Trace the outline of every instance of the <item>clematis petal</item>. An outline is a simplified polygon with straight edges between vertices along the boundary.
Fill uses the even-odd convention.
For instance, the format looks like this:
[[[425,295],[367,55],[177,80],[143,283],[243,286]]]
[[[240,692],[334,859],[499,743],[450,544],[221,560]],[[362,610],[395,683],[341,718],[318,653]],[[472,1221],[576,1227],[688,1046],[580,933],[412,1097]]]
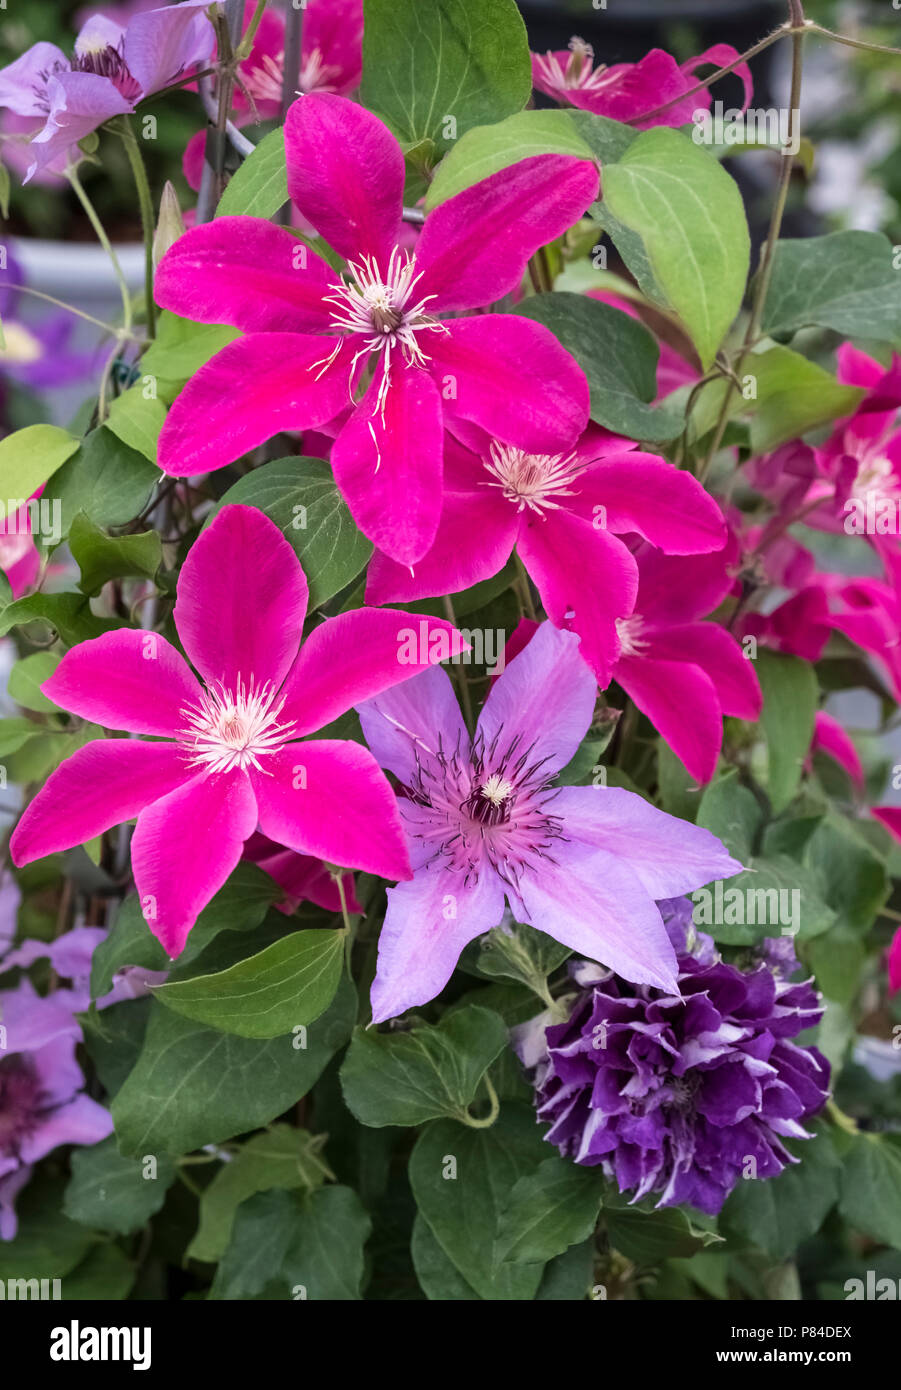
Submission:
[[[461,879],[449,879],[447,874],[427,869],[417,875],[415,880],[388,890],[388,907],[379,938],[377,973],[370,992],[374,1024],[431,1001],[441,992],[452,974],[463,948],[478,936],[498,925],[504,913],[504,894],[502,885],[494,871],[483,871],[475,884],[467,887]]]
[[[711,832],[659,810],[643,798],[622,788],[608,787],[564,787],[553,802],[554,813],[564,817],[568,835],[573,839],[597,847],[630,867],[650,897],[661,900],[690,892],[716,879],[729,878],[743,867]]]
[[[48,79],[46,94],[49,109],[45,126],[32,138],[29,148],[34,157],[23,182],[27,183],[37,171],[52,163],[78,142],[114,116],[131,112],[135,103],[124,98],[110,79],[93,73],[65,71]]]
[[[180,749],[172,743],[147,743],[134,739],[96,740],[79,749],[56,769],[23,813],[9,843],[12,860],[19,867],[47,855],[86,842],[115,825],[131,820],[147,806],[186,782],[192,776]]]
[[[568,844],[558,866],[543,862],[540,873],[524,876],[518,886],[529,923],[587,958],[596,960],[629,981],[654,985],[669,992],[676,992],[676,957],[656,904],[632,866],[611,853],[585,844]]]
[[[140,812],[132,841],[131,854],[135,881],[146,922],[171,958],[180,954],[196,918],[225,882],[241,858],[245,841],[257,825],[257,804],[248,776],[242,771],[212,774],[204,770]]]
[[[422,617],[399,610],[370,608],[349,611],[327,620],[309,635],[281,690],[286,700],[280,719],[293,723],[300,736],[325,727],[348,709],[467,649],[467,644],[451,624],[441,619]]]
[[[322,89],[338,90],[340,95],[353,90],[360,84],[362,70],[363,0],[307,0],[302,39],[304,64],[317,52],[325,65],[324,79],[330,84]]]
[[[515,510],[499,493],[486,487],[481,493],[445,493],[441,516],[432,546],[421,559],[410,566],[403,566],[377,550],[369,566],[366,594],[367,603],[410,602],[428,596],[460,592],[499,573],[510,556],[520,527]]]
[[[648,546],[642,547],[637,554],[640,580],[636,609],[642,616],[660,626],[691,621],[707,615],[721,603],[733,589],[739,564],[739,547],[733,535],[722,550],[704,554],[685,556],[668,556]]]
[[[652,639],[653,658],[693,663],[712,679],[722,713],[747,720],[757,720],[762,706],[762,694],[753,661],[747,659],[735,638],[722,627],[712,622],[700,622],[655,629]]]
[[[604,528],[614,533],[635,532],[668,554],[691,554],[721,550],[727,541],[727,527],[719,506],[693,475],[652,454],[631,452],[605,459],[586,470],[573,485],[572,509],[589,521],[603,520]]]
[[[92,1145],[106,1138],[112,1133],[113,1125],[110,1111],[83,1093],[73,1097],[68,1103],[53,1110],[42,1119],[34,1131],[27,1135],[21,1142],[20,1155],[23,1162],[30,1164],[35,1163],[59,1146],[65,1144]]]
[[[722,742],[722,712],[712,679],[699,667],[687,661],[657,660],[643,656],[621,658],[614,669],[614,677],[658,731],[697,781],[704,784],[714,775]]]
[[[519,289],[530,256],[574,225],[598,195],[598,170],[590,161],[567,156],[546,154],[529,157],[495,173],[444,202],[428,215],[416,248],[416,265],[423,275],[415,290],[419,299],[428,298],[431,313],[474,308],[490,304]]]
[[[549,618],[555,624],[578,633],[582,640],[580,653],[602,687],[607,686],[619,649],[616,622],[632,612],[638,589],[638,572],[635,560],[623,542],[579,517],[560,510],[544,517],[532,518],[522,527],[518,542],[518,553],[537,586]]]
[[[444,412],[451,429],[455,418],[475,422],[501,441],[535,453],[559,453],[570,446],[588,423],[588,386],[581,369],[545,326],[514,315],[487,314],[449,321],[446,334],[431,333],[427,341],[431,372],[441,389]]]
[[[238,679],[278,689],[297,654],[308,601],[308,583],[296,554],[279,527],[255,507],[228,504],[192,545],[178,580],[174,621],[188,656],[206,682],[219,682],[234,692]]]
[[[124,39],[124,56],[129,70],[147,95],[157,91],[197,65],[205,63],[214,53],[216,45],[213,27],[203,11],[208,5],[208,0],[183,0],[180,4],[166,6],[134,15],[129,20]]]
[[[44,86],[48,75],[57,70],[69,70],[69,58],[54,44],[42,41],[30,46],[20,58],[0,69],[0,106],[20,116],[46,117],[46,106],[44,96]]]
[[[161,469],[172,476],[190,476],[221,468],[282,430],[311,429],[335,417],[348,402],[350,370],[349,356],[340,354],[327,370],[321,370],[331,351],[334,340],[292,333],[260,333],[241,338],[222,349],[191,378],[172,406],[159,438],[158,458]]]
[[[859,755],[852,739],[840,722],[824,710],[820,710],[816,713],[813,739],[811,745],[811,752],[819,750],[827,754],[847,772],[859,789],[863,790],[865,782],[864,771]]]
[[[184,724],[183,710],[199,698],[200,687],[181,654],[160,634],[120,628],[73,647],[41,688],[44,694],[63,709],[110,729],[172,738]]]
[[[331,461],[336,481],[360,529],[383,551],[399,562],[410,565],[421,558],[433,541],[441,509],[443,446],[442,408],[440,395],[429,374],[396,358],[387,368],[381,362],[364,400],[343,427],[332,448]],[[386,389],[383,406],[379,409],[378,398],[381,390]]]
[[[405,175],[404,158],[398,142],[383,123],[363,107],[344,98],[325,93],[312,93],[293,103],[286,116],[285,135],[289,195],[299,211],[340,255],[353,262],[371,256],[385,269],[400,226]]]
[[[259,807],[261,833],[289,848],[346,868],[357,868],[394,880],[411,877],[409,861],[395,795],[371,752],[356,743],[334,740],[291,743],[266,760],[266,774],[254,771],[250,774]]]
[[[548,776],[571,760],[593,717],[597,683],[581,657],[579,640],[574,634],[558,630],[551,622],[539,626],[534,636],[497,679],[486,700],[478,721],[478,730],[487,747],[498,736],[506,747],[517,737],[522,751],[529,749],[532,763],[544,759]]]
[[[234,325],[244,332],[285,331],[326,334],[330,327],[330,313],[322,298],[337,278],[336,273],[288,229],[251,216],[223,216],[189,230],[172,245],[157,267],[153,290],[158,305],[198,322]]]
[[[396,685],[361,704],[358,710],[364,737],[380,766],[394,773],[402,783],[409,784],[413,779],[418,763],[439,762],[441,757],[458,750],[465,756],[470,746],[470,740],[449,675],[440,667],[433,667],[401,685]]]

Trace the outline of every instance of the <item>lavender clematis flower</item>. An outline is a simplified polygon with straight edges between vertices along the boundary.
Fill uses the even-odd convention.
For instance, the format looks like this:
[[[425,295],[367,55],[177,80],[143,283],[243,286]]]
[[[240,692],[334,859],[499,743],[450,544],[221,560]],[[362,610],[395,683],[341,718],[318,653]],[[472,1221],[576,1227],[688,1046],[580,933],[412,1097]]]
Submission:
[[[5,268],[0,271],[0,320],[3,332],[3,344],[0,348],[0,393],[6,378],[30,390],[39,392],[79,380],[93,372],[97,359],[97,351],[76,351],[72,345],[74,317],[63,310],[50,312],[39,318],[27,308],[27,301],[21,292],[25,277],[19,262],[8,254]]]
[[[163,88],[211,57],[215,44],[214,30],[204,12],[212,0],[184,0],[180,3],[136,14],[125,29],[104,15],[94,15],[80,30],[71,59],[53,43],[37,42],[13,63],[0,70],[0,104],[18,117],[33,119],[35,132],[30,146],[34,157],[24,181],[28,182],[35,172],[54,163],[58,169],[70,148],[112,117],[132,112],[141,99]]]
[[[380,1021],[434,998],[446,983],[465,944],[501,922],[506,897],[517,921],[535,926],[580,953],[596,957],[634,981],[675,989],[676,957],[655,901],[733,874],[740,867],[711,833],[656,810],[640,796],[618,788],[551,786],[558,772],[574,755],[590,723],[595,706],[596,682],[579,655],[579,638],[546,622],[496,681],[483,707],[474,739],[468,736],[446,673],[436,668],[358,706],[364,734],[379,763],[398,777],[405,791],[398,803],[408,840],[414,879],[390,890],[372,995],[373,1021]]]
[[[546,1028],[544,1055],[536,1062],[538,1020],[517,1030],[516,1046],[525,1065],[532,1068],[538,1119],[551,1125],[544,1138],[582,1165],[602,1165],[621,1192],[634,1191],[633,1201],[658,1192],[658,1208],[686,1202],[707,1213],[716,1214],[753,1159],[757,1178],[773,1177],[796,1161],[782,1140],[812,1138],[802,1123],[821,1109],[828,1096],[829,1065],[815,1047],[801,1047],[790,1040],[822,1017],[821,1001],[810,982],[788,983],[762,964],[748,973],[721,961],[706,963],[691,955],[681,955],[676,989],[664,991],[645,985],[634,986],[588,962],[574,962],[569,969],[580,989],[567,1021]]]

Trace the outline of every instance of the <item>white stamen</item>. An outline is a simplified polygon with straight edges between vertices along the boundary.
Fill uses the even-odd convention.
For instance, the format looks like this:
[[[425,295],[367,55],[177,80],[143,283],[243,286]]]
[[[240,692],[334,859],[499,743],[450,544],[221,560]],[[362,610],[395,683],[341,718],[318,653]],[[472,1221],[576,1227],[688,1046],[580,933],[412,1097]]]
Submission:
[[[513,792],[513,783],[497,774],[491,774],[479,790],[481,796],[496,806],[500,806]]]
[[[546,510],[559,510],[561,505],[553,498],[575,495],[571,485],[580,475],[585,466],[572,453],[567,455],[533,455],[513,447],[492,442],[490,449],[490,461],[485,461],[486,470],[497,480],[486,485],[500,488],[505,499],[515,505],[520,512],[526,508],[540,515]]]
[[[644,619],[639,614],[633,614],[627,618],[617,619],[615,624],[621,647],[620,655],[625,657],[641,655],[649,645],[649,641],[641,636],[644,626]]]
[[[216,689],[205,689],[196,705],[182,710],[188,726],[178,732],[178,740],[188,746],[193,764],[206,766],[213,772],[226,772],[238,768],[245,770],[251,766],[262,772],[266,771],[258,759],[278,750],[292,735],[294,723],[281,724],[277,721],[286,699],[278,699],[277,690],[267,684],[257,687],[252,680],[247,684],[238,676],[234,692],[221,685]]]

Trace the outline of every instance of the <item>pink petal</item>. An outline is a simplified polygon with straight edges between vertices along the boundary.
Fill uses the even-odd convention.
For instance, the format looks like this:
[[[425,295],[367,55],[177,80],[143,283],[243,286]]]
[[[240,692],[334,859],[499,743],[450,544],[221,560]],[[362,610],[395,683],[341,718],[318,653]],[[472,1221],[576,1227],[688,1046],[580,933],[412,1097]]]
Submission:
[[[713,681],[722,713],[750,721],[758,720],[762,705],[762,694],[753,661],[744,656],[742,648],[733,636],[722,627],[712,621],[673,626],[653,631],[652,643],[654,659],[688,662],[700,667]]]
[[[742,865],[730,855],[717,837],[707,830],[659,810],[639,795],[621,788],[609,787],[564,787],[555,799],[554,812],[564,817],[568,836],[603,850],[630,867],[651,897],[658,900],[688,893],[716,879],[728,878],[741,870]]]
[[[197,701],[201,688],[180,653],[161,635],[129,629],[118,629],[76,646],[66,653],[56,670],[41,687],[44,694],[61,708],[107,728],[172,738],[185,724],[184,709]]]
[[[446,417],[474,421],[499,440],[535,453],[559,453],[571,446],[588,423],[588,386],[581,369],[545,326],[514,315],[488,314],[448,321],[446,335],[429,334],[427,349],[431,359],[431,370],[441,391]]]
[[[374,257],[384,271],[399,230],[405,177],[404,157],[396,140],[384,124],[364,108],[344,98],[316,92],[298,99],[289,109],[285,125],[285,139],[289,193],[299,212],[339,254],[352,262],[364,256]]]
[[[718,505],[693,475],[652,454],[630,452],[595,463],[577,479],[571,504],[573,510],[597,526],[615,533],[635,532],[668,554],[690,554],[722,550],[727,538],[727,526]]]
[[[203,64],[214,54],[216,46],[213,28],[203,11],[208,5],[208,0],[185,0],[179,4],[166,6],[136,14],[129,19],[125,35],[124,56],[130,71],[143,88],[145,94],[154,93],[197,65]]]
[[[349,357],[340,355],[328,370],[319,371],[335,344],[333,339],[290,333],[260,333],[239,339],[225,347],[194,375],[173,404],[159,438],[159,466],[171,476],[190,476],[221,468],[283,430],[311,429],[330,420],[347,404],[349,388]]]
[[[367,603],[410,602],[428,596],[460,592],[498,573],[510,557],[520,525],[515,510],[497,491],[486,487],[481,493],[445,493],[442,512],[434,542],[426,554],[411,567],[402,566],[377,550],[369,566],[366,594]]]
[[[380,363],[364,400],[337,436],[330,457],[336,481],[360,529],[382,550],[401,563],[412,564],[424,555],[434,538],[441,509],[443,431],[441,398],[429,374],[396,358],[387,369]],[[386,369],[390,380],[382,409],[378,410],[377,399]]]
[[[474,885],[466,886],[462,879],[428,868],[417,874],[415,880],[388,890],[388,908],[379,938],[377,973],[370,992],[374,1023],[378,1023],[435,999],[451,977],[461,952],[470,941],[499,924],[504,912],[504,888],[494,871],[484,871]]]
[[[24,812],[9,842],[13,862],[19,867],[47,855],[86,842],[115,825],[131,820],[148,805],[183,784],[191,775],[181,750],[174,744],[115,739],[94,741],[79,749],[55,770]]]
[[[540,875],[524,876],[519,887],[529,923],[587,958],[597,960],[627,980],[654,985],[669,992],[676,992],[676,959],[658,908],[630,864],[603,850],[569,845],[563,868],[547,866]]]
[[[820,750],[827,754],[845,770],[861,790],[864,785],[864,772],[858,753],[851,737],[837,719],[822,709],[816,712],[813,740],[811,746],[811,752]]]
[[[480,314],[472,318],[453,318],[445,325],[446,335],[431,334],[428,343],[432,372],[444,402],[445,415],[474,421],[495,438],[533,453],[560,453],[571,445],[588,423],[588,386],[583,371],[544,325],[509,314]]]
[[[732,63],[739,57],[739,53],[732,45],[722,43],[711,46],[702,53],[682,64],[682,71],[694,79],[698,68],[707,65],[711,65],[716,68],[725,67]],[[753,78],[749,67],[745,62],[732,69],[735,76],[741,80],[744,88],[744,100],[742,111],[747,110],[753,95]],[[697,103],[697,98],[704,94],[696,94],[691,100]],[[691,113],[686,119],[691,120]]]
[[[24,181],[28,182],[36,171],[50,164],[78,142],[114,116],[130,112],[134,109],[134,103],[124,98],[110,79],[93,73],[66,71],[50,78],[46,89],[49,108],[46,124],[31,141],[30,151],[34,157]]]
[[[551,622],[581,635],[581,654],[603,688],[607,685],[619,650],[616,622],[632,612],[638,589],[638,570],[633,556],[620,540],[579,517],[559,510],[544,517],[531,517],[521,528],[517,550],[538,589]]]
[[[888,955],[889,985],[891,993],[896,993],[901,987],[901,927],[894,934]]]
[[[470,740],[450,678],[444,669],[435,666],[412,680],[393,687],[361,704],[358,711],[364,736],[379,765],[393,773],[403,784],[410,784],[415,774],[418,762],[428,759],[437,763],[443,754],[458,747],[464,757],[470,749]]]
[[[317,48],[327,71],[328,88],[342,94],[351,91],[359,85],[362,74],[363,0],[307,0],[303,26],[303,57],[305,62]]]
[[[417,299],[430,297],[429,311],[436,312],[474,308],[490,304],[519,289],[530,256],[574,225],[598,195],[598,171],[590,161],[558,155],[536,155],[497,172],[446,201],[429,214],[416,248],[416,263],[423,276],[416,289]]]
[[[196,321],[232,325],[245,332],[274,331],[321,333],[329,331],[331,315],[322,298],[338,278],[335,272],[285,228],[251,216],[224,216],[185,232],[163,257],[156,272],[154,291],[158,305]]]
[[[614,677],[650,721],[697,781],[703,785],[714,775],[722,742],[722,713],[713,681],[701,668],[686,661],[657,660],[644,657],[622,657],[614,669]]]
[[[281,690],[286,700],[280,719],[294,724],[299,736],[325,727],[347,710],[468,648],[451,623],[398,610],[369,608],[349,611],[327,620],[313,631],[305,643]]]
[[[264,513],[253,507],[228,504],[191,546],[178,580],[174,621],[188,656],[206,682],[219,682],[234,692],[240,676],[246,688],[252,680],[257,688],[266,683],[277,690],[297,655],[307,605],[308,585],[298,557],[280,529]]]
[[[149,927],[171,957],[178,956],[197,917],[229,877],[242,855],[245,840],[253,833],[257,823],[257,806],[250,780],[245,772],[213,773],[203,770],[172,792],[151,804],[139,815],[131,847],[132,866],[143,913]]]
[[[507,747],[514,738],[519,738],[522,752],[528,750],[531,763],[544,759],[548,774],[564,766],[573,757],[591,722],[595,705],[596,683],[580,654],[580,643],[574,634],[560,631],[550,623],[542,623],[531,640],[505,669],[490,691],[478,721],[478,729],[487,746],[498,735]]]
[[[837,379],[842,384],[871,389],[879,383],[885,374],[885,369],[880,363],[850,343],[846,342],[840,345],[837,354]]]
[[[671,623],[681,623],[705,616],[720,605],[733,589],[739,564],[739,550],[733,536],[724,549],[706,554],[672,557],[648,546],[642,547],[637,555],[640,579],[636,610],[647,619],[662,626]]]
[[[395,795],[372,754],[357,743],[333,740],[291,743],[265,761],[266,774],[253,771],[251,776],[259,808],[259,823],[263,834],[292,849],[342,867],[357,868],[393,880],[410,878],[409,859]]]

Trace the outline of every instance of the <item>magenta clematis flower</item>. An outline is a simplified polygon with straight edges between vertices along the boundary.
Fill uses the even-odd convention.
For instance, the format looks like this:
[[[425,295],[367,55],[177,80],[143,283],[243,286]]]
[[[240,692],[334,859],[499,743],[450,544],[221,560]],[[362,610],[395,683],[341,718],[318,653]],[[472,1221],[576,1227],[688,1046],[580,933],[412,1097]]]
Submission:
[[[289,849],[392,878],[409,877],[409,864],[394,798],[372,755],[357,743],[331,739],[298,741],[336,719],[355,702],[376,694],[464,646],[450,624],[431,619],[431,634],[419,653],[401,650],[408,614],[358,609],[317,627],[297,654],[309,591],[294,550],[274,523],[253,507],[227,506],[192,546],[180,574],[174,620],[185,651],[205,684],[199,682],[180,653],[158,634],[122,628],[71,649],[42,689],[58,706],[101,725],[160,740],[104,739],[85,745],[57,769],[25,811],[9,843],[17,866],[88,840],[117,823],[138,817],[132,845],[132,867],[147,923],[172,957],[179,953],[196,918],[234,869],[255,829]]]
[[[581,654],[605,687],[620,647],[616,624],[632,612],[638,587],[638,569],[633,555],[617,533],[637,533],[669,553],[683,554],[721,550],[728,531],[718,506],[693,476],[592,426],[574,448],[564,454],[532,454],[470,431],[475,453],[449,439],[445,446],[445,500],[434,545],[421,561],[409,569],[377,553],[370,566],[366,595],[368,602],[405,601],[464,589],[499,572],[515,548],[536,584],[549,617],[558,626],[565,626],[581,636]]]
[[[659,125],[678,127],[691,121],[696,109],[709,110],[711,103],[710,91],[697,92],[656,115],[644,120],[645,114],[691,90],[697,83],[696,70],[704,65],[725,66],[738,59],[738,52],[731,45],[717,44],[680,65],[671,55],[660,49],[652,49],[637,63],[593,66],[594,53],[591,45],[579,38],[573,38],[567,50],[532,55],[533,83],[537,89],[559,101],[643,129]],[[744,85],[744,111],[750,102],[752,94],[752,80],[749,66],[742,64],[734,70]]]
[[[721,603],[732,587],[734,575],[729,562],[735,558],[734,547],[710,556],[667,557],[645,545],[637,555],[640,578],[634,614],[617,623],[622,651],[612,675],[699,782],[708,782],[714,774],[722,742],[724,714],[755,721],[761,712],[762,696],[755,671],[734,637],[716,622],[698,621]]]
[[[310,901],[328,911],[341,912],[341,897],[336,881],[321,859],[297,853],[273,842],[257,832],[245,843],[244,858],[255,863],[283,889],[284,897],[275,905],[285,913],[292,913],[301,901]],[[353,876],[346,872],[342,877],[346,906],[351,913],[363,911],[355,895]]]
[[[440,320],[439,314],[490,305],[519,286],[529,255],[575,222],[597,194],[598,172],[590,161],[560,156],[532,156],[457,195],[429,214],[413,255],[398,245],[405,173],[402,149],[381,121],[363,108],[335,95],[311,94],[292,104],[285,129],[289,192],[299,212],[349,264],[344,279],[285,229],[250,217],[223,217],[191,230],[170,249],[157,271],[156,296],[160,305],[195,320],[231,324],[245,332],[197,372],[173,404],[159,440],[159,462],[164,471],[179,477],[221,467],[281,430],[312,430],[346,413],[331,454],[335,478],[361,530],[392,558],[409,565],[421,558],[434,538],[441,506],[444,430],[473,420],[506,444],[540,453],[569,448],[588,422],[588,388],[582,371],[547,329],[522,317],[490,313]]]
[[[810,749],[810,756],[820,750],[845,770],[860,792],[864,787],[864,773],[859,755],[850,736],[837,719],[823,709],[816,712],[814,731]]]
[[[54,164],[59,168],[68,151],[84,137],[115,116],[131,112],[144,97],[162,89],[211,56],[216,42],[213,28],[204,12],[212,0],[185,0],[181,3],[135,14],[125,29],[104,15],[95,15],[81,28],[71,60],[53,43],[41,41],[33,45],[17,60],[0,71],[0,104],[18,117],[33,120],[35,132],[30,147],[33,157],[25,182],[37,171]]]
[[[740,868],[711,833],[656,810],[637,794],[612,787],[551,787],[557,773],[573,757],[592,719],[596,692],[594,679],[579,654],[579,638],[545,622],[499,677],[488,695],[472,740],[466,730],[446,673],[438,669],[358,706],[364,734],[378,761],[402,782],[400,812],[406,828],[414,879],[388,891],[388,910],[380,937],[377,974],[372,991],[373,1021],[378,1022],[433,999],[445,985],[465,944],[502,922],[506,898],[517,921],[537,927],[573,949],[605,963],[632,981],[674,988],[676,956],[655,901],[684,893]]]
[[[84,1079],[74,1053],[82,1033],[65,991],[57,991],[42,999],[26,977],[13,989],[0,992],[0,1222],[0,1240],[13,1240],[17,1231],[14,1199],[30,1178],[33,1165],[60,1144],[95,1144],[113,1132],[110,1113],[83,1092]]]

